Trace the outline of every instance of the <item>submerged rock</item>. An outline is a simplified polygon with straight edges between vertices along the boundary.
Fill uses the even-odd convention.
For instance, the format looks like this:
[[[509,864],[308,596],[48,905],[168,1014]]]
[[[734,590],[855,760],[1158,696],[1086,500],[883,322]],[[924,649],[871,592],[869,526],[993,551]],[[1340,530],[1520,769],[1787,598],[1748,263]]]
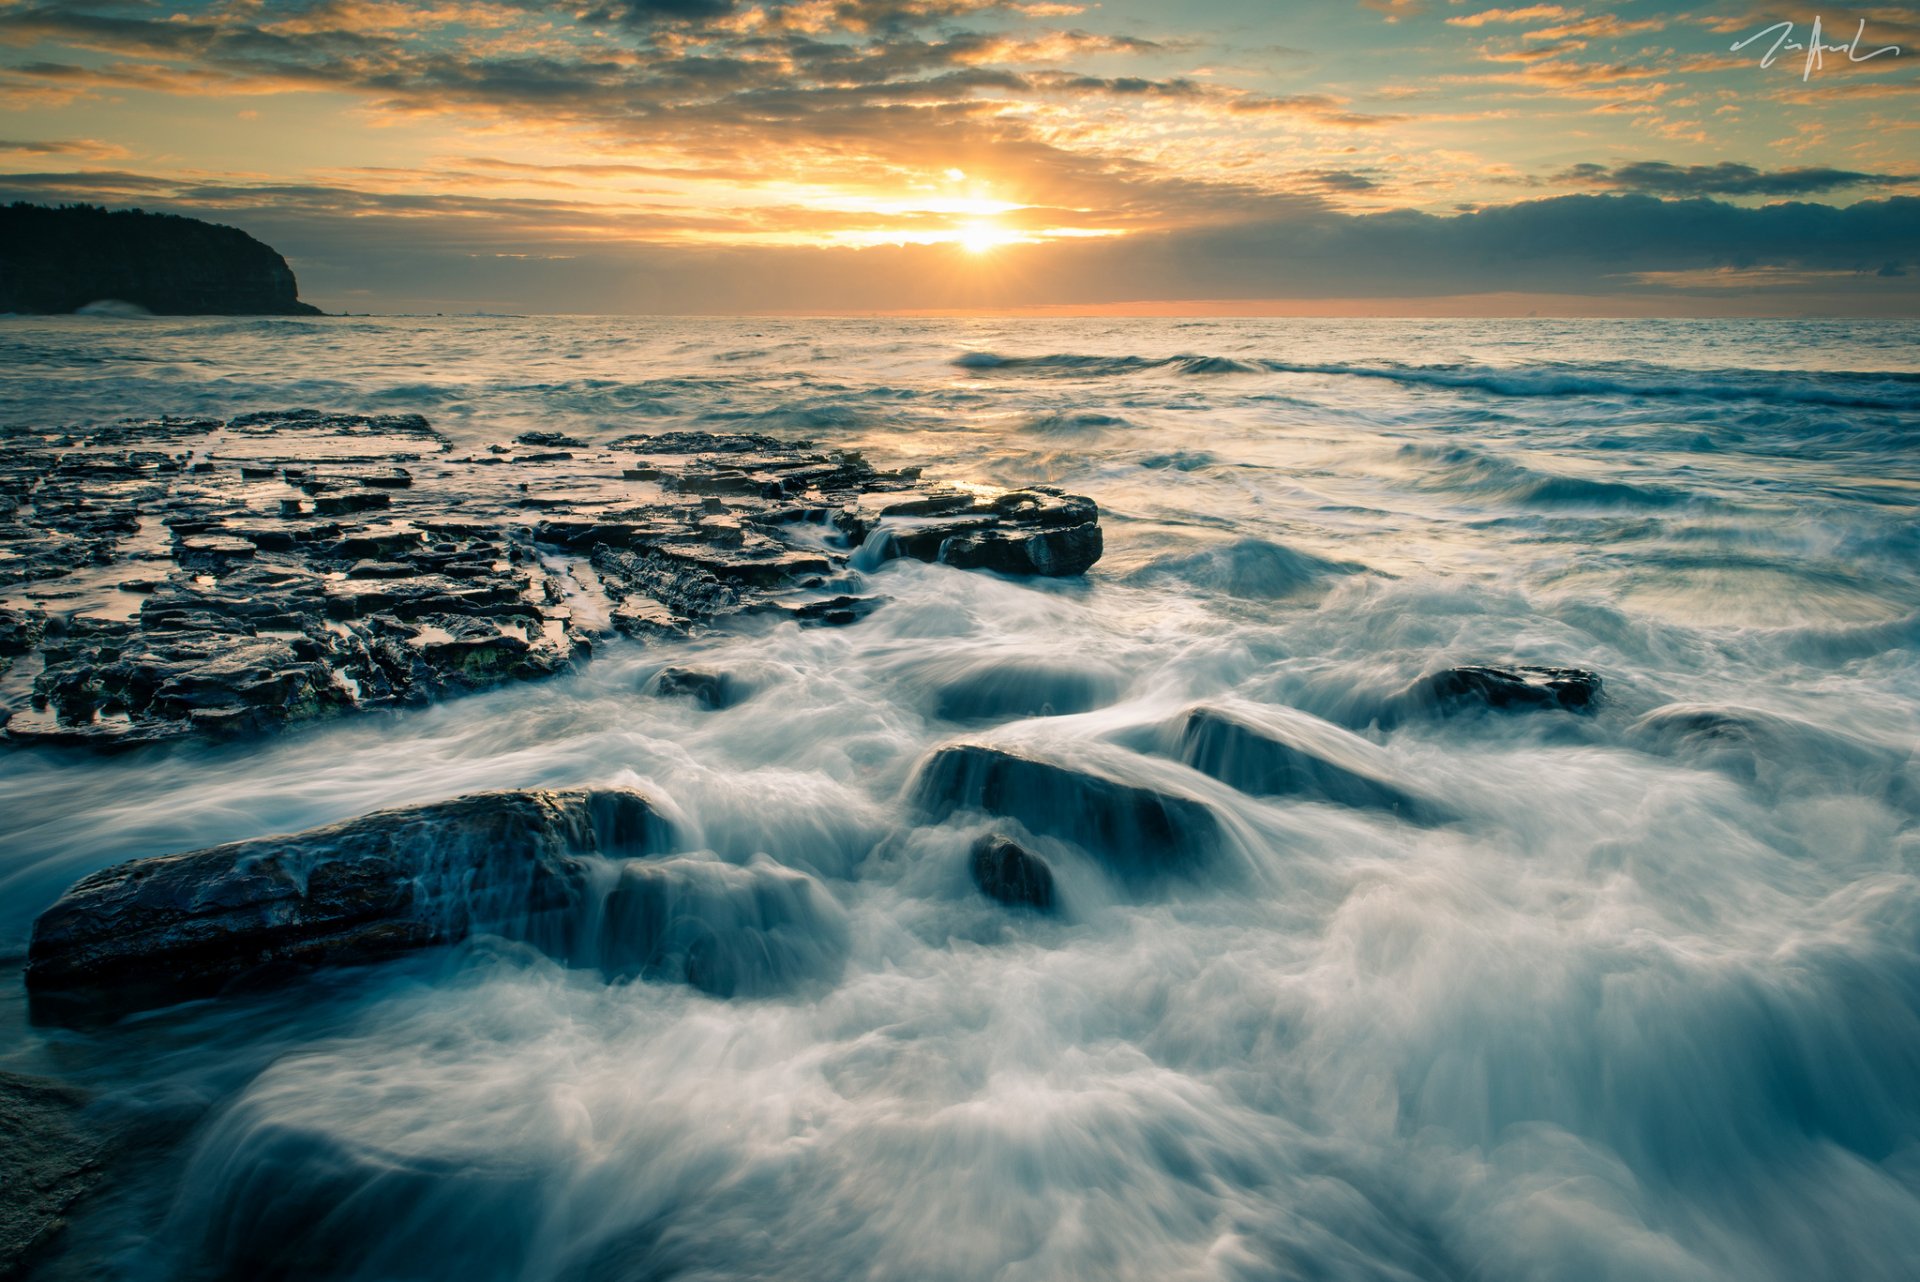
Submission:
[[[941,668],[927,674],[933,682],[936,715],[950,721],[981,721],[1024,717],[1079,714],[1105,705],[1117,698],[1122,684],[1117,673],[1098,663],[989,658]]]
[[[1447,816],[1444,806],[1395,778],[1376,746],[1346,730],[1290,708],[1231,709],[1202,707],[1189,711],[1181,726],[1178,750],[1181,761],[1250,795],[1298,795],[1356,808],[1384,810],[1416,822],[1442,822]]]
[[[969,873],[976,886],[988,897],[1009,906],[1033,908],[1042,912],[1051,912],[1055,902],[1054,878],[1047,863],[1006,836],[996,833],[982,836],[972,846],[969,856]]]
[[[268,837],[116,865],[81,880],[34,922],[25,982],[34,994],[85,993],[126,1005],[155,1004],[210,990],[251,971],[361,962],[492,930],[529,938],[565,928],[585,889],[588,855],[639,856],[667,846],[670,828],[645,796],[625,789],[495,792],[386,811],[288,836]]]
[[[1477,708],[1504,711],[1554,709],[1579,713],[1589,712],[1601,702],[1603,684],[1600,675],[1583,669],[1519,665],[1505,667],[1471,666],[1448,668],[1420,677],[1387,700],[1380,719],[1384,726],[1418,715],[1445,716]]]
[[[59,435],[15,428],[0,435],[0,586],[25,604],[0,613],[0,717],[8,743],[119,747],[191,735],[257,732],[356,710],[392,707],[567,670],[608,628],[654,641],[736,620],[789,620],[803,626],[850,626],[882,603],[861,584],[858,566],[878,562],[864,543],[896,538],[895,554],[1018,573],[1078,574],[1098,555],[1097,511],[1090,501],[1051,490],[1007,491],[922,485],[916,471],[882,472],[855,454],[823,454],[773,437],[682,432],[628,438],[598,449],[545,431],[463,458],[419,415],[365,416],[292,411],[216,420],[129,422]],[[505,487],[488,468],[506,461],[527,479]]]
[[[752,686],[727,672],[680,666],[670,666],[657,673],[646,686],[650,693],[662,698],[687,697],[702,708],[712,711],[730,708],[752,694]]]
[[[754,997],[786,991],[807,980],[830,978],[839,971],[848,942],[844,912],[813,877],[762,858],[744,867],[728,864],[706,855],[626,862],[604,904],[594,961],[608,976],[683,982],[718,997]]]
[[[1850,792],[1884,797],[1894,804],[1920,812],[1920,763],[1911,749],[1878,742],[1823,727],[1795,717],[1743,707],[1682,702],[1658,708],[1642,716],[1627,729],[1628,738],[1644,750],[1682,759],[1703,768],[1717,770],[1743,782],[1783,791]]]
[[[1097,767],[1056,763],[983,744],[953,744],[937,750],[919,768],[909,790],[919,811],[937,821],[957,811],[976,811],[1017,820],[1032,832],[1074,842],[1120,876],[1142,878],[1191,870],[1219,849],[1223,835],[1218,818],[1206,804],[1120,777]]]
[[[21,1277],[58,1238],[73,1207],[101,1182],[107,1142],[85,1118],[86,1095],[75,1088],[47,1079],[0,1072],[0,1204],[0,1278]]]

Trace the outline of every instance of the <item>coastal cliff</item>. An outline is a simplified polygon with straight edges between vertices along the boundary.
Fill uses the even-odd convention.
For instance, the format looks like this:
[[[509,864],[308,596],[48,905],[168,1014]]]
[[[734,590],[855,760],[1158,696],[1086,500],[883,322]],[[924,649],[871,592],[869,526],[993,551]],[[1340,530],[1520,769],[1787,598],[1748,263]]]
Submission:
[[[76,206],[54,208],[18,203],[0,209],[0,312],[64,315],[103,301],[131,304],[156,314],[263,315],[321,315],[320,310],[299,300],[295,276],[280,253],[238,229],[174,215]]]

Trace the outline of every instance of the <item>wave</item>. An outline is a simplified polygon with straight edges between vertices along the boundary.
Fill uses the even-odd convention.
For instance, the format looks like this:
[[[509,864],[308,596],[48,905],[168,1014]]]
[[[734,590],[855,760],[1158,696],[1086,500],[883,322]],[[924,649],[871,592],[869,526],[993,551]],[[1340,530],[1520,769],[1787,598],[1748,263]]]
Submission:
[[[1458,492],[1544,507],[1671,507],[1693,498],[1684,492],[1562,474],[1540,472],[1513,462],[1459,446],[1442,446],[1402,445],[1399,457],[1433,466],[1411,482],[1416,488]]]
[[[1291,597],[1332,578],[1358,572],[1364,567],[1333,561],[1285,545],[1256,538],[1243,538],[1195,552],[1158,558],[1128,575],[1128,582],[1139,584],[1168,579],[1177,580],[1205,592],[1217,592],[1242,600],[1278,600]]]
[[[1185,354],[1162,358],[1076,354],[1054,354],[1028,357],[1004,356],[990,352],[968,352],[954,359],[951,364],[962,369],[1024,371],[1092,376],[1106,376],[1169,368],[1177,373],[1195,375],[1250,373],[1264,372],[1269,367],[1263,362],[1250,362],[1225,357]]]
[[[1160,358],[1074,354],[1005,356],[990,352],[968,352],[951,362],[963,369],[1066,374],[1095,377],[1163,370],[1184,374],[1272,373],[1378,379],[1413,386],[1428,386],[1502,396],[1546,399],[1591,396],[1617,396],[1709,401],[1750,401],[1903,411],[1920,410],[1920,374],[1900,371],[1805,371],[1736,369],[1688,369],[1631,362],[1586,365],[1550,363],[1506,368],[1467,364],[1428,365],[1321,363],[1184,354]]]

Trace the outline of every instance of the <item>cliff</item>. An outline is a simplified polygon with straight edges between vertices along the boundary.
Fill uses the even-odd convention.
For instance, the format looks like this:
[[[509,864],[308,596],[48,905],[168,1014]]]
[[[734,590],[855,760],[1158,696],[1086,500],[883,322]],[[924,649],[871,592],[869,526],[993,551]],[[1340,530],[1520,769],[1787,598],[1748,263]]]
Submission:
[[[17,203],[0,209],[0,312],[52,314],[71,313],[91,303],[110,300],[133,304],[157,314],[271,315],[321,315],[319,309],[298,300],[296,279],[281,254],[240,230],[180,216],[82,206],[53,208]]]

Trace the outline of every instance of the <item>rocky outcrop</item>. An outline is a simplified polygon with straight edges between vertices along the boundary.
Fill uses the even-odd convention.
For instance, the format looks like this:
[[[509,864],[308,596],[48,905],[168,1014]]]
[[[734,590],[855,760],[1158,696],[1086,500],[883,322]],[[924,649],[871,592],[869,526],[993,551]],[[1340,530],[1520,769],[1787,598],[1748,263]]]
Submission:
[[[260,315],[320,315],[319,309],[299,301],[295,276],[279,253],[239,229],[174,215],[74,206],[58,208],[18,204],[0,208],[0,312],[65,314],[102,301],[129,304],[155,314]]]
[[[1060,576],[1081,574],[1099,560],[1103,550],[1103,538],[1094,501],[1045,486],[1007,492],[950,489],[904,499],[871,501],[845,509],[836,520],[853,537],[864,541],[870,558],[900,556],[1010,574]]]
[[[1376,746],[1341,728],[1294,709],[1198,707],[1186,714],[1179,731],[1178,752],[1181,761],[1248,794],[1298,796],[1356,808],[1386,811],[1416,822],[1440,822],[1448,816],[1445,806],[1396,777]]]
[[[736,620],[765,618],[821,627],[853,623],[883,603],[864,575],[892,554],[979,564],[984,545],[1026,548],[988,558],[999,569],[1068,574],[1090,563],[1065,545],[1098,538],[1093,503],[1048,491],[958,490],[764,436],[673,433],[556,450],[549,432],[462,456],[420,416],[369,417],[297,411],[219,421],[170,419],[71,432],[13,431],[0,439],[0,589],[19,601],[0,614],[0,714],[8,742],[116,747],[199,734],[245,734],[359,709],[405,706],[456,692],[562,672],[613,631],[647,639],[679,637]],[[902,507],[914,510],[914,537],[889,543]]]
[[[646,797],[630,790],[496,792],[387,811],[289,836],[269,837],[121,864],[84,878],[34,922],[25,981],[33,994],[92,994],[125,1006],[170,1000],[212,990],[247,973],[366,961],[494,930],[538,941],[572,930],[587,882],[589,856],[641,856],[667,847],[671,832]]]
[[[1032,908],[1041,912],[1051,912],[1055,903],[1054,877],[1047,863],[1008,837],[995,833],[981,836],[970,849],[968,867],[973,882],[986,896],[1008,906]]]
[[[990,745],[963,743],[941,747],[919,766],[909,791],[922,814],[937,820],[959,811],[976,811],[1017,820],[1031,832],[1073,842],[1122,878],[1145,879],[1196,869],[1220,848],[1223,837],[1219,819],[1208,806],[1090,763],[1065,764]]]

